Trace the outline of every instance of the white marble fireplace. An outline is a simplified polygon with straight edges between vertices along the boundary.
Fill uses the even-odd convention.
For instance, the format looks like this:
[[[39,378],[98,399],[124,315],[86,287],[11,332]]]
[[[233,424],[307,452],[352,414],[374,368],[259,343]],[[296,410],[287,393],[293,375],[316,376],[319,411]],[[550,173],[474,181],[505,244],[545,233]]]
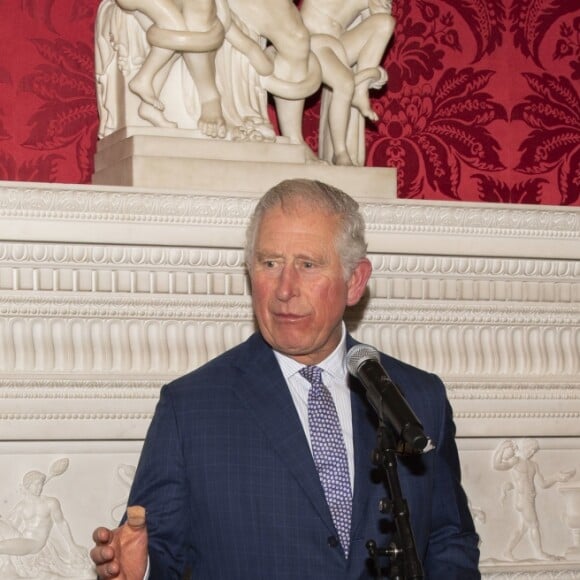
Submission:
[[[88,548],[93,528],[99,524],[114,525],[122,512],[141,444],[162,384],[243,340],[254,330],[241,250],[246,222],[261,191],[154,190],[140,187],[70,186],[5,182],[0,184],[0,523],[0,544],[11,513],[30,491],[31,471],[47,475],[40,497],[55,497],[74,542]],[[369,250],[375,271],[364,307],[348,315],[355,336],[411,363],[438,373],[445,380],[455,415],[465,485],[481,539],[481,569],[485,578],[580,579],[580,208],[476,204],[384,199],[360,199],[368,225]],[[63,578],[57,555],[53,570],[34,577],[29,560],[0,555],[0,578]],[[542,549],[552,557],[539,555],[529,533],[515,538],[524,512],[538,519]],[[535,461],[538,472],[526,488],[516,468],[503,461],[515,452],[521,463]],[[78,578],[93,578],[89,563],[78,563]]]

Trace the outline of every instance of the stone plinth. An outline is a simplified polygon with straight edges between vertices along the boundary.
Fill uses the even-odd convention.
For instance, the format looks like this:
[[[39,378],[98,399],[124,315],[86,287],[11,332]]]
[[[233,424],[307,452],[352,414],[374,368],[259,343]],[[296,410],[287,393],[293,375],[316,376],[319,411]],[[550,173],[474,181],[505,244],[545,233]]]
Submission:
[[[280,138],[275,142],[241,142],[202,138],[197,131],[188,130],[133,127],[120,130],[99,141],[95,158],[95,171],[92,182],[97,185],[127,186],[166,189],[184,189],[196,191],[252,193],[263,192],[283,179],[300,177],[321,180],[341,188],[357,198],[379,201],[396,198],[396,172],[394,168],[372,167],[346,167],[330,166],[322,162],[310,161],[312,154],[306,146],[287,142]]]

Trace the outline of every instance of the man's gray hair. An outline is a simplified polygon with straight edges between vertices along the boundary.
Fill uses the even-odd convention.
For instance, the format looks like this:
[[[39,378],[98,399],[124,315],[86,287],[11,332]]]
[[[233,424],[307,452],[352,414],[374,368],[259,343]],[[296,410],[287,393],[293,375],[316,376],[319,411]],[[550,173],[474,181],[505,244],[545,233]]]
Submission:
[[[341,260],[346,279],[348,278],[360,260],[366,256],[367,246],[364,235],[365,231],[365,223],[356,201],[340,189],[319,181],[299,178],[285,180],[274,186],[264,194],[256,206],[246,233],[245,257],[247,268],[251,269],[253,260],[257,233],[264,215],[270,210],[280,206],[284,211],[286,207],[291,208],[296,201],[306,201],[314,207],[340,217],[341,228],[335,241],[336,248]]]

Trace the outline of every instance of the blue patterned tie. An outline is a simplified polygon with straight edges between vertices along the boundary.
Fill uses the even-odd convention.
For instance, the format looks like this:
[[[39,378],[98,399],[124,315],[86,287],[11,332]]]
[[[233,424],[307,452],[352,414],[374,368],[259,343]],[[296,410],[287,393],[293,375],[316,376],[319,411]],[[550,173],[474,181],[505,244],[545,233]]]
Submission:
[[[329,391],[322,381],[322,369],[316,366],[307,366],[300,370],[300,374],[311,383],[308,398],[308,417],[313,457],[330,511],[344,551],[347,558],[349,552],[352,505],[352,495],[346,450],[335,404]]]

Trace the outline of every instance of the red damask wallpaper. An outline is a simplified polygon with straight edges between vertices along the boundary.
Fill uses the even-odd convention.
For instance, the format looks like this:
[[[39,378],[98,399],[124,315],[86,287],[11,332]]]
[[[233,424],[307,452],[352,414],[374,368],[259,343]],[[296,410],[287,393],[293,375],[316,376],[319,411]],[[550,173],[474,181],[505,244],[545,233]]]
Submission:
[[[397,167],[399,196],[404,198],[481,201],[565,205],[580,205],[580,3],[576,0],[392,0],[397,26],[384,62],[390,78],[386,87],[373,94],[373,103],[380,121],[366,125],[367,165]],[[0,53],[0,179],[9,180],[90,184],[98,123],[94,74],[93,28],[99,0],[1,0],[0,5],[0,37],[3,41]],[[307,140],[316,148],[318,104],[314,98],[304,115]]]

